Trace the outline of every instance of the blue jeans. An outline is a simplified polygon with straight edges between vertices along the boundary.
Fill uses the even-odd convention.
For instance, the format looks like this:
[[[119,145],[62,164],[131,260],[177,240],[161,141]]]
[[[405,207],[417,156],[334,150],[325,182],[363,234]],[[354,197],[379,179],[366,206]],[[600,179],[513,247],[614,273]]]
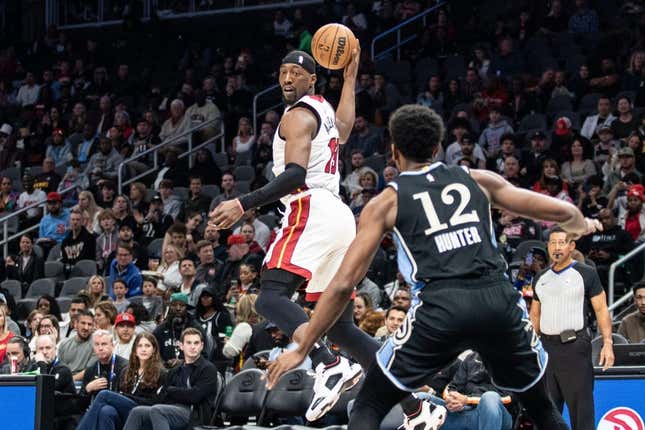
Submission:
[[[114,430],[123,426],[131,410],[137,406],[137,403],[125,396],[108,390],[102,390],[96,397],[90,408],[85,414],[78,425],[77,430]]]
[[[479,404],[475,407],[466,406],[461,412],[448,412],[445,423],[441,426],[441,430],[511,430],[513,423],[512,417],[504,406],[498,393],[491,391],[487,391],[481,396]],[[445,405],[444,401],[438,397],[416,394],[420,398],[428,399],[436,404]]]

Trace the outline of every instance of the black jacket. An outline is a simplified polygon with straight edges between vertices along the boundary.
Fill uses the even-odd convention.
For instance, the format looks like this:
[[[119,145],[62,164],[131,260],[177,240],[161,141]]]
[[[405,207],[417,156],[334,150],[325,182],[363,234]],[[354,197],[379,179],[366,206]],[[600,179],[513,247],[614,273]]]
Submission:
[[[23,261],[20,255],[13,257],[16,264],[15,265],[7,266],[6,271],[8,279],[12,279],[20,281],[23,285],[23,294],[26,290],[26,289],[33,281],[44,277],[44,263],[42,258],[37,256],[32,250],[31,258],[25,266],[23,266]]]
[[[218,380],[216,367],[209,361],[201,356],[196,362],[189,364],[184,363],[172,369],[168,373],[167,384],[163,399],[163,403],[176,404],[180,404],[193,406],[192,422],[207,423],[212,413],[212,399],[218,391]],[[189,387],[182,379],[182,375],[189,374],[188,381],[190,382]]]
[[[35,363],[41,374],[55,375],[54,396],[54,410],[57,417],[68,415],[75,413],[75,405],[74,398],[76,395],[76,391],[71,370],[66,366],[62,364],[56,359],[53,363],[39,362]]]
[[[183,330],[189,327],[194,327],[201,331],[201,327],[189,316],[187,316],[183,324],[175,325],[172,324],[173,317],[169,314],[165,321],[156,328],[153,333],[158,343],[160,350],[160,355],[164,363],[174,359],[183,359],[183,353],[177,345],[177,343],[181,336]]]
[[[99,392],[88,393],[85,389],[87,384],[98,378],[105,377],[108,381],[108,390],[118,392],[120,388],[120,382],[123,374],[128,364],[128,360],[116,355],[115,356],[115,366],[114,374],[110,378],[111,368],[111,361],[106,365],[101,364],[97,366],[99,360],[92,360],[91,362],[85,370],[81,388],[78,395],[78,403],[80,411],[84,411],[89,405],[92,399]]]

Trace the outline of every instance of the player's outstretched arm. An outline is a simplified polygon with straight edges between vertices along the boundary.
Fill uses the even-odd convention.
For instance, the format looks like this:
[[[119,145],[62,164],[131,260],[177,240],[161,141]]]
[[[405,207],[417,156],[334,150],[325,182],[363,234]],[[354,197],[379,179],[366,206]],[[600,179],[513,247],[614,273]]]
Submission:
[[[360,59],[360,44],[356,39],[357,48],[353,50],[351,60],[345,68],[343,76],[344,80],[339,103],[336,113],[336,126],[339,131],[339,144],[345,144],[353,128],[355,117],[355,95],[356,79],[358,71]]]
[[[472,169],[471,174],[478,184],[489,196],[492,205],[531,219],[556,222],[566,231],[578,236],[582,236],[603,228],[597,220],[586,219],[577,207],[570,203],[514,186],[499,175],[490,171]]]
[[[282,374],[298,366],[305,358],[313,346],[329,329],[337,320],[346,307],[355,286],[363,279],[380,244],[384,233],[393,227],[396,216],[396,192],[388,187],[378,196],[370,201],[363,210],[360,219],[358,233],[349,248],[337,273],[319,299],[310,322],[304,326],[304,331],[296,332],[301,336],[297,340],[299,344],[297,349],[280,355],[277,359],[269,364],[267,376],[267,385],[270,389],[279,379]]]
[[[221,202],[209,215],[209,222],[219,229],[225,229],[237,222],[244,212],[249,209],[266,205],[275,201],[305,185],[306,174],[311,148],[311,141],[316,132],[318,125],[316,119],[311,112],[303,108],[295,108],[287,113],[282,119],[280,125],[280,132],[286,141],[285,150],[285,171],[264,186],[237,199]]]

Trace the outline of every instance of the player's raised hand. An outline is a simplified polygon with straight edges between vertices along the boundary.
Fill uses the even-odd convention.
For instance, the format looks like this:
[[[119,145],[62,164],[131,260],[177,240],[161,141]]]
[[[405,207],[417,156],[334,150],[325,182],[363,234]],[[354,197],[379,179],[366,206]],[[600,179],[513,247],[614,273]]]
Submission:
[[[345,67],[343,75],[344,79],[356,78],[358,73],[360,58],[361,49],[359,40],[356,37],[356,46],[353,50],[351,55],[352,55],[351,59]]]
[[[229,228],[240,219],[244,212],[241,204],[237,198],[220,203],[209,215],[209,224],[220,230]]]
[[[269,390],[273,388],[283,374],[295,368],[303,362],[307,355],[299,349],[288,351],[278,356],[276,360],[268,363],[266,378],[267,382],[266,385]]]

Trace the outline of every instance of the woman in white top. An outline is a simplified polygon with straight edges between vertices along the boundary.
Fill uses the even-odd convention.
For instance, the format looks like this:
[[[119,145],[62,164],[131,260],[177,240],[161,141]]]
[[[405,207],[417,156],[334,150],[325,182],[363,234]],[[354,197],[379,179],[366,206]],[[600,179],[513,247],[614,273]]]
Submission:
[[[260,322],[261,318],[255,309],[255,304],[257,297],[254,293],[241,296],[236,308],[236,325],[231,335],[227,340],[223,348],[223,355],[227,358],[231,359],[239,356],[239,363],[242,364],[245,358],[243,353],[247,345],[251,338],[252,332],[252,325]],[[233,366],[236,368],[241,368],[241,366]]]
[[[245,117],[241,117],[238,122],[238,131],[237,135],[233,139],[231,149],[231,154],[233,155],[243,153],[250,151],[253,147],[255,143],[255,136],[253,132],[249,118]]]
[[[98,220],[98,215],[101,209],[97,204],[92,193],[88,191],[80,191],[78,199],[78,208],[82,211],[87,211],[89,218],[89,223],[85,226],[88,231],[92,233],[100,234],[101,232]]]
[[[159,282],[163,290],[178,288],[182,282],[182,278],[179,269],[179,262],[184,256],[184,252],[179,248],[172,244],[168,244],[163,248],[161,263],[155,271],[163,276],[163,280]]]
[[[569,189],[575,189],[582,184],[591,176],[597,173],[596,167],[591,158],[592,148],[591,142],[584,137],[578,136],[573,141],[570,148],[570,160],[562,164],[561,171],[562,177],[569,185]]]

